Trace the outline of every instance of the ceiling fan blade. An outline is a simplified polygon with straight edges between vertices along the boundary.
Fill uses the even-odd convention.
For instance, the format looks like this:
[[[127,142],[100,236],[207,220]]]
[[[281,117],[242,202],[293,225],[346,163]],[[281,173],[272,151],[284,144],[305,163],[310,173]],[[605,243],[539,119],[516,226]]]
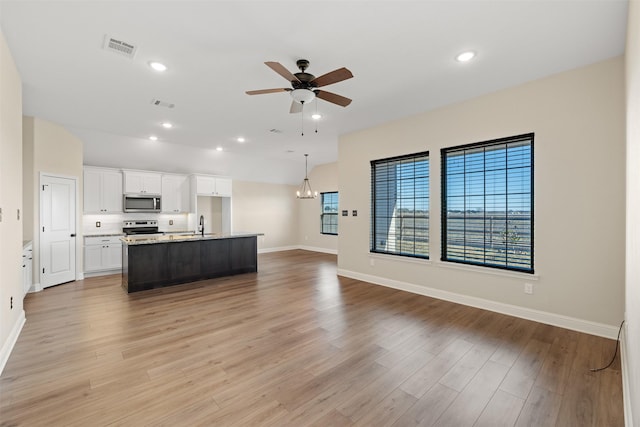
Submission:
[[[290,113],[293,114],[297,113],[301,113],[303,109],[303,105],[293,100],[290,108]]]
[[[311,82],[315,83],[316,87],[320,87],[336,83],[353,77],[353,74],[348,69],[343,67],[330,72],[316,78]]]
[[[251,95],[274,93],[280,92],[291,91],[291,89],[285,88],[275,88],[273,89],[268,89],[258,90],[246,91],[246,94]]]
[[[290,82],[299,82],[299,79],[285,68],[285,67],[278,62],[274,62],[270,61],[271,62],[265,62],[265,64],[277,73],[286,79]]]
[[[345,107],[349,105],[353,101],[350,99],[330,92],[319,90],[314,90],[317,97],[326,101]]]

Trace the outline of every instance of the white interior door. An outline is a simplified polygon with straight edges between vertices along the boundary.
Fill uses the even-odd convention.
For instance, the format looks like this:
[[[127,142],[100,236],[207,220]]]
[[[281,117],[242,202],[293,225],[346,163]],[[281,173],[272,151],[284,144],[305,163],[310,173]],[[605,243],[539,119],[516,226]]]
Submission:
[[[40,204],[41,208],[40,223],[40,263],[41,283],[43,288],[75,280],[76,270],[76,180],[72,178],[65,178],[46,175],[41,175],[41,191]]]

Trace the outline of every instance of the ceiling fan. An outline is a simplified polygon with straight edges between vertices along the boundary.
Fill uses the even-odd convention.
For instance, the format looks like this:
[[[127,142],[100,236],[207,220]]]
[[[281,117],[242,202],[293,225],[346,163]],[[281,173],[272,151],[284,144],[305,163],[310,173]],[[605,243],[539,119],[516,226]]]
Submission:
[[[292,75],[285,67],[278,62],[264,62],[267,66],[286,79],[291,83],[292,88],[281,88],[245,91],[249,95],[254,95],[281,92],[290,92],[293,99],[289,113],[298,113],[302,111],[303,105],[308,103],[316,97],[343,107],[348,106],[352,100],[337,94],[318,89],[317,88],[343,81],[353,77],[353,74],[346,68],[340,68],[318,77],[305,72],[309,65],[309,60],[301,59],[295,63],[301,71]]]

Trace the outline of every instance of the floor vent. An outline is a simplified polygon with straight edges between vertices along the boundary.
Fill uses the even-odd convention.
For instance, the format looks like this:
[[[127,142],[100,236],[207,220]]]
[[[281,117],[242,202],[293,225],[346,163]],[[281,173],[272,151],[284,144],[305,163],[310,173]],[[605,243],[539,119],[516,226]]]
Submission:
[[[105,35],[103,49],[113,52],[131,59],[133,59],[137,50],[136,46],[130,43],[110,37],[109,35]]]
[[[156,106],[163,107],[171,109],[175,107],[175,104],[164,101],[157,99],[152,99],[151,103]]]

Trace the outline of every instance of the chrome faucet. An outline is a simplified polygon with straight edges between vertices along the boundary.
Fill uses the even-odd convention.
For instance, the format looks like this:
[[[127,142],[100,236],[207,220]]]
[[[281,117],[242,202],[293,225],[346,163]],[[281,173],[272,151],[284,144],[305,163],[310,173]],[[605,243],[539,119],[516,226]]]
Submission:
[[[199,221],[199,226],[201,233],[201,234],[204,238],[204,217],[205,216],[201,215]]]

